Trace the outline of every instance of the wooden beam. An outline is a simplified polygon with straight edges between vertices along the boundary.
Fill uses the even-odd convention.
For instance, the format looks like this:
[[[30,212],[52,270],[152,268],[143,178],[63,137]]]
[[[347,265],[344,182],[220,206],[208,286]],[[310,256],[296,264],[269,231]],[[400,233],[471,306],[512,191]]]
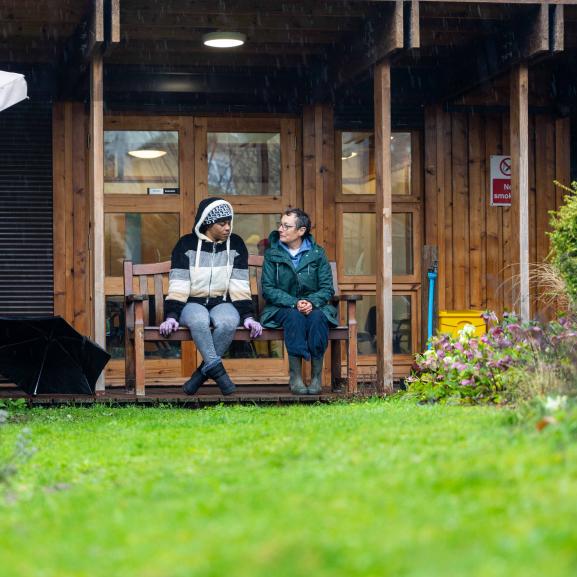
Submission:
[[[563,14],[562,7],[540,4],[532,7],[525,17],[514,23],[508,28],[488,37],[481,44],[477,41],[468,50],[464,48],[460,59],[461,65],[456,67],[451,65],[443,66],[439,63],[438,68],[443,71],[438,78],[439,88],[435,100],[442,101],[456,98],[509,71],[520,62],[530,60],[535,61],[548,57],[552,52],[552,46],[557,51],[563,50]]]
[[[398,0],[383,6],[379,10],[374,18],[367,19],[366,23],[361,31],[355,34],[351,42],[341,42],[341,47],[336,55],[333,48],[329,61],[335,63],[330,67],[329,80],[333,86],[337,87],[350,81],[368,71],[381,60],[402,49],[404,45],[403,37],[404,33],[403,26],[403,19],[404,13],[402,0]]]
[[[105,45],[104,54],[106,55],[110,54],[114,47],[119,44],[121,39],[120,34],[120,0],[105,0],[104,9],[104,21]]]
[[[105,28],[104,5],[104,0],[91,0],[92,7],[88,22],[88,34],[86,48],[84,51],[84,55],[85,59],[90,59],[94,53],[101,48],[105,41]]]
[[[404,49],[415,49],[420,48],[421,44],[420,35],[420,15],[419,0],[411,0],[404,3]]]
[[[393,275],[392,266],[392,204],[390,139],[391,135],[391,68],[390,59],[386,58],[376,65],[374,73],[375,145],[376,201],[377,251],[376,284],[377,318],[377,390],[381,393],[391,393],[393,388],[393,375],[392,284]]]
[[[528,321],[530,317],[529,272],[529,152],[528,107],[528,64],[524,62],[518,65],[511,71],[510,96],[510,127],[511,179],[512,195],[511,214],[512,224],[510,244],[511,249],[510,262],[513,268],[513,303],[523,321]]]
[[[103,84],[103,56],[99,50],[93,53],[90,65],[90,110],[89,133],[89,173],[90,195],[90,239],[92,290],[93,336],[96,342],[105,349],[106,344],[105,333],[104,258],[104,151]],[[97,391],[104,391],[104,373],[99,378],[96,387]]]
[[[106,56],[110,53],[112,48],[120,42],[120,0],[90,0],[90,10],[86,17],[81,21],[74,32],[67,40],[63,49],[58,68],[60,72],[60,98],[65,99],[77,99],[79,90],[83,86],[91,59],[96,52],[101,52],[104,48]]]
[[[564,5],[553,5],[549,7],[550,29],[550,51],[554,53],[563,52],[565,44],[564,39],[565,28],[564,15]]]
[[[549,6],[544,4],[540,4],[535,12],[530,18],[526,26],[526,30],[521,30],[520,34],[522,41],[522,47],[521,56],[524,58],[530,58],[549,51]]]

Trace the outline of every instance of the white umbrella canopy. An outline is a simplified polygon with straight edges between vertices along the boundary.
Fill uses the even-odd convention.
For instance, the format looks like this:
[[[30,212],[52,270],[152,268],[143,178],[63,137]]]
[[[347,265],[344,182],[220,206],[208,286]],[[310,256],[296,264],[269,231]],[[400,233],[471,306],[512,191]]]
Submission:
[[[22,74],[0,71],[0,111],[4,110],[9,107],[27,98],[27,82]]]

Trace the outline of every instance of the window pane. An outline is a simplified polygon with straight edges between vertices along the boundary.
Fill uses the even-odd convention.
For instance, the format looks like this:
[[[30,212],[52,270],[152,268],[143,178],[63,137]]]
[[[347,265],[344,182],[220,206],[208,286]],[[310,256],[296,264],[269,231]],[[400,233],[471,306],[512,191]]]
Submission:
[[[125,325],[124,306],[123,308],[124,296],[106,296],[106,349],[112,357],[114,359],[124,358],[125,350],[124,339]],[[161,342],[145,342],[145,358],[161,358],[165,359],[181,357],[181,350],[179,342],[159,341]],[[156,325],[158,320],[154,318],[155,304],[154,294],[149,296],[150,325]]]
[[[131,260],[136,264],[162,262],[170,259],[172,250],[179,238],[179,214],[163,213],[132,213],[114,214],[110,213],[105,215],[105,276],[123,276],[123,260]]]
[[[343,132],[341,136],[341,157],[342,193],[351,195],[366,194],[375,194],[376,187],[375,164],[375,149],[374,136],[372,132]],[[411,133],[394,132],[391,137],[391,171],[392,195],[411,195]]]
[[[392,195],[411,195],[411,133],[394,133],[391,137],[391,165]]]
[[[392,243],[393,275],[409,275],[413,274],[413,246],[412,213],[394,213],[392,221]]]
[[[343,234],[344,274],[349,275],[374,275],[376,271],[376,222],[374,213],[343,213]],[[413,274],[412,213],[394,213],[392,221],[392,241],[393,275],[408,275]]]
[[[375,194],[375,175],[374,152],[374,136],[372,132],[343,132],[341,138],[342,194]]]
[[[210,195],[281,196],[281,166],[280,133],[208,133],[207,151],[208,161],[208,186]]]
[[[412,333],[411,316],[411,297],[408,295],[393,295],[393,354],[411,354]],[[373,295],[364,295],[362,301],[357,302],[357,317],[359,325],[358,342],[358,353],[361,355],[373,355],[377,353],[376,338],[376,297]]]
[[[279,219],[279,215],[275,214],[240,214],[236,213],[234,217],[234,232],[242,237],[248,249],[249,254],[254,255],[264,255],[264,251],[268,248],[268,235],[277,228],[276,224]]]
[[[178,194],[179,190],[178,145],[178,131],[104,131],[104,194]]]
[[[410,295],[393,295],[393,354],[412,354],[412,349],[411,300]]]
[[[376,242],[375,213],[343,213],[343,235],[344,271],[345,275],[374,275],[376,262]]]
[[[375,295],[364,295],[361,301],[357,302],[358,338],[358,355],[372,355],[376,354],[376,299]]]

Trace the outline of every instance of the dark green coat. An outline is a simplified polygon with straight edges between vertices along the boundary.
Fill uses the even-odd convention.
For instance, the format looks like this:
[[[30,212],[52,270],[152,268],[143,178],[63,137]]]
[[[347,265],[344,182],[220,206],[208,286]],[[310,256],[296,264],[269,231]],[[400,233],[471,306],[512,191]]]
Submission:
[[[312,303],[313,307],[322,311],[332,325],[336,326],[338,322],[337,311],[330,303],[334,294],[332,271],[324,249],[315,243],[313,236],[309,236],[312,245],[310,249],[302,254],[298,267],[295,269],[286,250],[280,246],[278,231],[273,231],[269,237],[270,246],[265,253],[261,282],[263,295],[266,305],[260,319],[263,325],[270,328],[280,328],[279,324],[274,321],[272,317],[281,307],[290,307],[295,308],[298,301],[304,299]]]

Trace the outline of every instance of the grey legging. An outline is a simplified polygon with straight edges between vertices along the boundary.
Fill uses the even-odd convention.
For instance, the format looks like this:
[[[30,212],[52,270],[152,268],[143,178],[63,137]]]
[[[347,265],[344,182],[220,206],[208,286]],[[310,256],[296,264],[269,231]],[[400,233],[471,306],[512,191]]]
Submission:
[[[196,303],[187,303],[181,312],[180,324],[187,326],[196,345],[204,361],[203,372],[211,368],[221,362],[221,357],[228,349],[232,341],[239,322],[239,313],[231,303],[222,303],[209,310],[205,307]],[[214,331],[210,331],[210,323],[214,326]]]

